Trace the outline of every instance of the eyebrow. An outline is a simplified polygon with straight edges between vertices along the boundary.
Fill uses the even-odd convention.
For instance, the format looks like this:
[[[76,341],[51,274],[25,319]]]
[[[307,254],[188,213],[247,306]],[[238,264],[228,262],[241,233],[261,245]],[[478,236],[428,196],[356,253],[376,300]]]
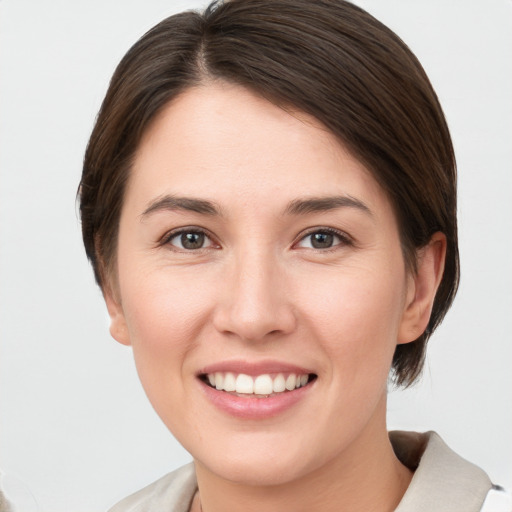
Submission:
[[[179,197],[171,195],[166,195],[156,199],[150,203],[141,215],[142,219],[154,213],[161,211],[170,211],[183,210],[211,216],[221,216],[221,209],[213,202],[208,200],[186,197]]]
[[[373,215],[369,207],[363,202],[349,195],[344,196],[316,197],[295,200],[289,203],[285,210],[285,213],[295,215],[307,214],[332,210],[345,207],[357,209],[373,217]]]
[[[347,207],[357,209],[372,216],[371,210],[365,203],[351,196],[348,195],[344,196],[337,196],[297,199],[290,202],[285,209],[285,214],[292,215],[302,215]],[[182,210],[189,211],[204,215],[213,216],[222,216],[221,209],[212,201],[202,199],[187,197],[181,197],[170,195],[166,195],[156,199],[150,203],[141,215],[142,219],[156,212],[163,211],[171,211]]]

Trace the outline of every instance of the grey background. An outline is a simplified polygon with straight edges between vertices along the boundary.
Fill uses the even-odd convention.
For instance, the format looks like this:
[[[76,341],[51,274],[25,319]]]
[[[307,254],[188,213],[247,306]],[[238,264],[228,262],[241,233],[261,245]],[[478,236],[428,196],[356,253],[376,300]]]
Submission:
[[[137,380],[130,350],[110,340],[106,311],[83,252],[74,201],[85,145],[112,71],[128,47],[152,25],[173,12],[205,5],[203,1],[125,0],[51,1],[1,0],[0,9],[0,466],[4,473],[4,485],[25,512],[87,512],[104,510],[117,500],[190,459],[154,414]],[[456,451],[485,468],[493,480],[510,488],[512,483],[512,325],[512,30],[512,2],[508,0],[473,1],[421,0],[358,0],[360,4],[396,31],[420,58],[439,95],[452,131],[459,167],[462,284],[453,309],[432,340],[423,382],[411,390],[390,394],[389,428],[437,430]]]

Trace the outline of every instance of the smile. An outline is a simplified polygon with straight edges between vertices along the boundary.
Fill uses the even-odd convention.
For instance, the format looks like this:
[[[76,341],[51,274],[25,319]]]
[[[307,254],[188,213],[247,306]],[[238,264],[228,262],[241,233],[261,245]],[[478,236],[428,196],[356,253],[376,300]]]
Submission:
[[[286,362],[274,360],[264,360],[248,362],[241,360],[230,360],[215,363],[203,368],[196,374],[205,398],[216,409],[223,413],[241,420],[255,420],[260,421],[275,417],[308,400],[307,396],[312,396],[318,376],[308,368],[293,365]]]
[[[237,396],[249,396],[253,397],[264,398],[278,394],[292,391],[305,386],[316,377],[315,374],[285,373],[271,374],[268,373],[252,376],[242,373],[237,374],[232,372],[215,372],[202,375],[202,380],[216,390],[231,393]]]

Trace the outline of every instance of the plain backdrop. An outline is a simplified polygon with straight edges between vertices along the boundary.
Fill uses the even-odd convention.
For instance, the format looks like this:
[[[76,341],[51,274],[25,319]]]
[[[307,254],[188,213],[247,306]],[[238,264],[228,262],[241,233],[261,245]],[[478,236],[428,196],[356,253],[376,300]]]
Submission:
[[[84,149],[111,74],[125,51],[150,27],[168,15],[187,8],[204,7],[204,2],[168,0],[0,0],[0,467],[4,473],[4,487],[25,512],[97,512],[190,459],[154,414],[138,382],[130,349],[117,344],[109,337],[106,311],[83,251],[75,203]],[[512,69],[512,2],[508,0],[360,0],[356,1],[397,32],[420,58],[438,93],[452,131],[459,167],[459,204],[462,283],[452,310],[432,339],[423,381],[411,390],[390,393],[389,428],[437,430],[458,453],[485,468],[493,480],[509,488],[512,483]]]

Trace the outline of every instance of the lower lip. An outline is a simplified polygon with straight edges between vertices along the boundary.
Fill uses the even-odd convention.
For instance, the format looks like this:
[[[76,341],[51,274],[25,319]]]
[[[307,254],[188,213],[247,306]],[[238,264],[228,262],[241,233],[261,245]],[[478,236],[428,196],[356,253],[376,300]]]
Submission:
[[[264,419],[276,416],[284,412],[292,407],[306,397],[314,383],[314,381],[305,386],[292,391],[288,391],[271,395],[265,398],[259,398],[251,396],[244,397],[239,396],[215,389],[200,380],[200,383],[207,398],[218,408],[222,411],[236,417],[244,419]]]

